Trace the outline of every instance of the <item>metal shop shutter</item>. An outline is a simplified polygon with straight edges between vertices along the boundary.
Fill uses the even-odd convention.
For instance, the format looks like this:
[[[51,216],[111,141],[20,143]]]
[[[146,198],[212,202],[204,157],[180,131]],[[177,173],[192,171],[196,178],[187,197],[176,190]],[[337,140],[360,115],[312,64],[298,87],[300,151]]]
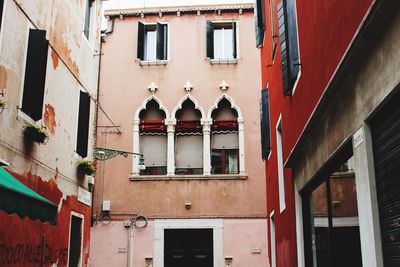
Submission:
[[[372,125],[372,132],[374,160],[378,201],[383,254],[384,264],[385,267],[400,266],[400,104],[400,94],[397,94],[383,109],[373,120]]]

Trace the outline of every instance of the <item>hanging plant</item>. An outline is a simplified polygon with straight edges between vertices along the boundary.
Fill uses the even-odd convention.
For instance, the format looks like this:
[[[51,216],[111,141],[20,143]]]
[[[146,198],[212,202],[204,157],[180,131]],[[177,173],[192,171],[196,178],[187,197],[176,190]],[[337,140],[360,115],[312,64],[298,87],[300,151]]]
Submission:
[[[4,108],[6,104],[6,100],[4,98],[0,98],[0,109],[3,109]]]
[[[49,134],[46,129],[42,126],[38,124],[31,124],[27,126],[26,125],[23,132],[26,137],[35,142],[40,144],[44,144],[47,142],[49,135]]]
[[[87,175],[91,175],[96,172],[96,168],[95,163],[89,160],[78,160],[77,163],[77,167],[80,172]]]

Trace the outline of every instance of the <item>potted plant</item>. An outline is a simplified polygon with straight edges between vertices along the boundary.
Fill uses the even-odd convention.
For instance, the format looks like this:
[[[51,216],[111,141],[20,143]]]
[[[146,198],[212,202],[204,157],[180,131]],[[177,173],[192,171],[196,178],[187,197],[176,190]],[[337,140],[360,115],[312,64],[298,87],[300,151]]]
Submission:
[[[95,173],[96,169],[95,163],[89,160],[79,160],[77,161],[77,165],[78,171],[79,171],[84,174],[89,175],[93,175],[91,174]]]
[[[0,98],[0,109],[4,109],[4,108],[6,104],[6,100],[4,98]]]
[[[26,137],[35,142],[40,144],[44,144],[47,142],[49,135],[49,134],[46,129],[42,126],[38,124],[34,123],[27,126],[25,126],[24,131],[25,132],[23,132]]]

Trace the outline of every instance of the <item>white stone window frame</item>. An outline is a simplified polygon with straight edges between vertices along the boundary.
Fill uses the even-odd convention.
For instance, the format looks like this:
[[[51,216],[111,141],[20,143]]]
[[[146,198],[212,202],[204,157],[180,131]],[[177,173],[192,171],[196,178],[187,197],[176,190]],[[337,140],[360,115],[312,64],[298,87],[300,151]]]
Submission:
[[[140,120],[139,115],[142,110],[145,110],[148,102],[154,99],[159,105],[160,109],[166,113],[165,124],[167,127],[167,175],[161,175],[166,178],[182,175],[175,175],[175,127],[177,122],[176,118],[176,114],[179,109],[182,109],[183,102],[189,99],[194,103],[196,109],[200,111],[201,115],[201,123],[203,126],[203,173],[200,178],[210,177],[213,178],[231,177],[229,178],[246,177],[244,135],[244,122],[241,110],[235,103],[233,99],[226,93],[222,93],[216,100],[214,104],[209,110],[207,115],[195,97],[194,97],[189,93],[183,97],[173,109],[170,117],[168,111],[165,107],[160,99],[153,95],[144,100],[143,104],[137,109],[133,122],[133,153],[140,153],[140,139],[139,128]],[[239,154],[239,174],[229,175],[225,174],[221,175],[211,175],[211,131],[212,119],[211,115],[214,110],[218,108],[218,103],[225,98],[231,105],[231,108],[237,111],[238,116],[237,120],[238,124]],[[134,155],[131,177],[132,180],[140,179],[147,176],[140,175],[139,164],[139,157]],[[197,178],[197,175],[189,175],[193,178]],[[159,179],[160,177],[153,176],[150,178]]]
[[[170,22],[162,21],[157,21],[147,22],[141,21],[142,24],[146,26],[158,25],[157,24],[157,23],[168,26],[167,27],[167,58],[164,60],[154,59],[156,60],[142,60],[138,59],[140,67],[141,66],[151,66],[166,65],[168,62],[170,58],[170,39],[171,41],[170,34]],[[157,39],[156,41],[156,47],[157,45]]]
[[[72,216],[74,216],[81,219],[82,220],[81,225],[81,241],[80,256],[79,260],[78,267],[82,267],[83,261],[83,250],[84,234],[85,226],[84,228],[85,222],[85,218],[84,214],[79,213],[74,211],[71,211],[70,215],[68,237],[68,255],[67,264],[69,267],[69,262],[70,258],[69,255],[71,239],[71,228]]]
[[[234,22],[236,23],[236,58],[216,58],[218,59],[212,58],[207,58],[211,65],[226,64],[237,64],[240,57],[240,42],[239,35],[240,37],[239,30],[239,25],[240,23],[238,19],[233,19],[231,20],[212,20],[211,22],[214,24],[226,24]]]
[[[154,267],[164,267],[164,229],[213,229],[213,267],[224,267],[223,246],[223,219],[159,219],[154,221]]]

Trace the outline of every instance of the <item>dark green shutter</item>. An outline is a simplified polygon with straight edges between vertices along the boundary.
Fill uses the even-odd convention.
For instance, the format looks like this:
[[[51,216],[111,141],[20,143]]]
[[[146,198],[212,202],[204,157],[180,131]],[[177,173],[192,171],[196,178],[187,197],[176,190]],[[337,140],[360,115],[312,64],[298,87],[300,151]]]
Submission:
[[[207,21],[206,24],[206,42],[207,56],[208,58],[213,59],[214,57],[214,26],[212,22],[211,21]]]
[[[232,37],[233,43],[233,58],[237,58],[237,37],[236,26],[236,22],[232,22],[233,38]]]
[[[22,111],[31,117],[34,121],[40,120],[42,117],[43,102],[45,86],[47,61],[48,47],[48,40],[46,40],[46,31],[43,30],[29,29],[29,36],[27,54],[25,72],[24,88],[23,92],[22,107]]]
[[[288,30],[287,34],[288,40],[289,66],[290,82],[292,88],[298,76],[299,70],[299,57],[298,44],[297,31],[296,8],[296,0],[286,0],[287,20]]]
[[[138,23],[138,30],[137,47],[137,58],[144,60],[144,43],[145,27],[143,23],[139,22]]]
[[[254,8],[255,23],[256,37],[256,46],[259,47],[263,44],[264,37],[265,31],[265,24],[264,5],[264,0],[256,0]]]
[[[76,151],[80,156],[85,157],[87,156],[88,142],[89,127],[90,117],[90,98],[89,94],[81,91],[80,93],[79,110],[78,121],[77,144]]]
[[[261,101],[260,113],[261,127],[261,135],[262,155],[262,159],[265,160],[267,159],[271,149],[270,136],[270,128],[269,107],[269,102],[268,89],[266,88],[262,90]]]
[[[284,95],[288,95],[288,92],[290,95],[291,90],[289,84],[289,80],[288,55],[286,38],[286,27],[287,27],[284,2],[283,0],[278,3],[278,25],[279,29],[280,45],[281,63],[282,73],[283,87],[283,91]]]
[[[1,28],[2,22],[3,12],[4,0],[0,0],[0,30],[1,32]]]
[[[165,48],[165,35],[166,33],[165,28],[163,24],[157,23],[156,28],[156,58],[159,60],[164,60],[166,52],[164,48]]]
[[[84,25],[84,34],[88,40],[89,37],[90,27],[90,14],[92,3],[95,0],[86,0],[85,12]]]

